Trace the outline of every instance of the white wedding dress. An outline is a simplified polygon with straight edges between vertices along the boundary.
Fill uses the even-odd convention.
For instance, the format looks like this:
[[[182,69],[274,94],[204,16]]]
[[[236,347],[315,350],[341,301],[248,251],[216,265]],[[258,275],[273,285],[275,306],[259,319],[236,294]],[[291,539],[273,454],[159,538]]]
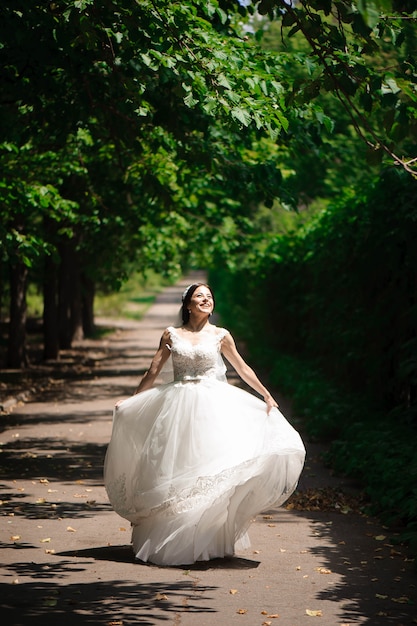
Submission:
[[[281,505],[291,494],[295,488],[304,463],[305,450],[300,436],[276,408],[267,415],[265,403],[253,395],[228,383],[225,378],[225,368],[220,355],[221,340],[228,331],[218,328],[201,343],[193,346],[170,326],[171,348],[174,380],[128,398],[115,409],[112,434],[105,461],[104,478],[109,500],[117,513],[131,522],[133,548],[137,559],[161,565],[182,565],[234,554],[236,550],[250,546],[246,532],[252,518],[268,508]]]

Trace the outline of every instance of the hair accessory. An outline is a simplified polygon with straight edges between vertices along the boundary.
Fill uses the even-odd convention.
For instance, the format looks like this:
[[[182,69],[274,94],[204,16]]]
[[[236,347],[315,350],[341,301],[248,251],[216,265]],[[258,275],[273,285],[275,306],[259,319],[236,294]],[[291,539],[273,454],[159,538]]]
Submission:
[[[188,285],[184,291],[182,295],[182,301],[184,301],[190,288],[192,287],[194,283],[189,285]]]

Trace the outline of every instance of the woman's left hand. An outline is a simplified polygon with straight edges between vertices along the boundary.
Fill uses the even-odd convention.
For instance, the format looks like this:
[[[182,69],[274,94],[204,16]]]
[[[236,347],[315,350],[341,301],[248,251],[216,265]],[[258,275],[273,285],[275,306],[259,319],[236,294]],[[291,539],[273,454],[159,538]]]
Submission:
[[[271,395],[269,395],[264,398],[267,406],[267,414],[269,414],[272,408],[279,408],[279,406],[278,404]]]

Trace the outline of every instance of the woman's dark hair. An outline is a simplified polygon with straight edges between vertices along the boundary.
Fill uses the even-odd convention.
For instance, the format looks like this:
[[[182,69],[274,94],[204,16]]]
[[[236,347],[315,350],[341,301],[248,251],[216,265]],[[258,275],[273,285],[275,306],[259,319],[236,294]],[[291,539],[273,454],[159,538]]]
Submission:
[[[210,291],[212,295],[213,299],[213,309],[215,305],[215,301],[213,292],[210,286],[205,283],[196,283],[190,285],[186,290],[183,295],[181,311],[181,316],[183,324],[184,325],[188,323],[190,316],[188,306],[191,300],[193,294],[198,287],[202,286],[207,287]]]

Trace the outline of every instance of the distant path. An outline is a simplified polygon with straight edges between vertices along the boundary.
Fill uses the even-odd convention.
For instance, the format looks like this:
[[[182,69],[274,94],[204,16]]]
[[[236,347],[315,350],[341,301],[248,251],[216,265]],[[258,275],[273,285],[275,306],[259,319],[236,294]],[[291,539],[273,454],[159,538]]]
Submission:
[[[142,321],[105,320],[117,329],[102,340],[81,342],[80,350],[85,350],[85,364],[74,378],[52,379],[47,389],[27,403],[16,406],[10,414],[1,416],[1,510],[0,539],[2,546],[0,573],[0,603],[3,623],[15,626],[125,626],[133,624],[183,626],[250,626],[359,625],[375,626],[392,624],[407,626],[416,622],[416,576],[403,551],[389,543],[386,531],[376,522],[344,509],[345,515],[337,509],[340,481],[330,475],[317,458],[319,447],[308,444],[308,459],[299,487],[304,493],[304,510],[273,510],[260,515],[251,527],[252,548],[232,560],[216,561],[181,569],[140,565],[132,561],[129,524],[111,511],[102,483],[102,465],[111,430],[111,414],[115,401],[131,393],[157,347],[162,329],[176,320],[183,288],[198,276],[192,276],[163,291]],[[323,494],[322,510],[314,510],[314,495]]]

